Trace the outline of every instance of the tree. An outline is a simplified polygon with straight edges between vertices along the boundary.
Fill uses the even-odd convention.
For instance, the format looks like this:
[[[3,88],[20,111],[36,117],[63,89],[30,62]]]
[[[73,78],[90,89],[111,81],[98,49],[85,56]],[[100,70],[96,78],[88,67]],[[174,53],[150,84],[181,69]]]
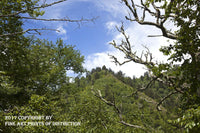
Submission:
[[[65,44],[61,39],[58,39],[56,43],[46,40],[37,39],[36,37],[32,36],[24,35],[25,33],[36,34],[34,33],[41,34],[40,30],[55,30],[53,29],[47,29],[38,27],[35,29],[25,29],[22,27],[25,20],[27,21],[31,19],[38,21],[59,21],[74,22],[91,21],[86,19],[75,20],[67,19],[39,19],[38,16],[44,15],[44,11],[39,10],[65,1],[67,0],[62,0],[47,4],[37,0],[19,0],[15,1],[11,0],[0,1],[0,42],[0,93],[0,132],[20,132],[24,131],[31,132],[49,132],[47,127],[41,128],[41,130],[36,127],[30,127],[23,129],[22,127],[16,128],[5,126],[5,116],[8,115],[12,116],[23,115],[44,115],[55,114],[55,121],[65,117],[63,105],[66,101],[64,92],[69,89],[68,84],[66,72],[70,70],[79,73],[84,71],[82,64],[84,60],[84,58],[74,46]],[[55,132],[56,128],[51,131]],[[60,129],[61,133],[62,129]]]
[[[1,110],[4,110],[14,106],[17,104],[21,104],[25,102],[33,94],[45,95],[48,91],[53,92],[59,90],[63,85],[67,84],[67,77],[66,73],[68,70],[72,70],[77,73],[84,71],[82,64],[84,57],[80,55],[80,51],[74,50],[73,46],[63,44],[62,40],[57,41],[56,45],[46,40],[41,40],[37,39],[30,42],[30,46],[23,50],[26,52],[24,54],[20,53],[16,53],[14,57],[10,59],[5,59],[0,60],[5,63],[1,65],[1,82],[0,86],[1,104]],[[15,53],[14,49],[8,53]]]
[[[17,98],[24,98],[29,97],[31,92],[27,93],[27,90],[33,90],[39,92],[43,94],[47,88],[55,89],[59,87],[58,84],[62,84],[62,82],[65,82],[66,75],[65,71],[72,70],[75,72],[83,72],[82,61],[83,63],[83,56],[81,56],[79,51],[75,50],[74,46],[65,45],[62,40],[58,40],[56,44],[53,43],[46,40],[40,40],[33,37],[28,36],[23,33],[36,34],[34,33],[41,34],[40,30],[56,30],[54,29],[47,29],[39,27],[32,29],[25,29],[22,27],[25,21],[31,20],[40,21],[58,21],[75,22],[80,23],[84,21],[92,21],[95,19],[82,19],[78,20],[64,19],[58,19],[50,18],[52,19],[38,18],[38,17],[43,15],[45,12],[40,10],[63,2],[67,0],[61,0],[50,3],[46,3],[46,1],[32,0],[20,0],[14,1],[10,0],[0,1],[0,6],[2,10],[0,12],[0,53],[0,77],[1,95],[3,99],[3,97],[12,98],[4,94],[10,95],[10,93],[14,94]],[[1,102],[0,104],[3,111],[9,104],[5,102]],[[24,99],[19,101],[25,101]],[[3,100],[7,101],[6,99]]]
[[[166,86],[171,89],[171,92],[162,99],[157,105],[157,109],[160,110],[159,107],[166,99],[175,94],[182,94],[181,113],[177,122],[180,128],[184,128],[191,132],[200,130],[200,123],[199,119],[200,115],[199,111],[200,103],[200,51],[200,4],[199,0],[180,0],[176,1],[172,0],[152,0],[140,1],[140,5],[135,4],[134,0],[121,0],[129,10],[129,16],[125,16],[126,20],[132,22],[136,22],[142,25],[146,25],[153,26],[161,30],[162,35],[151,35],[148,37],[156,37],[163,36],[167,38],[175,41],[175,43],[164,47],[161,47],[160,50],[164,55],[168,56],[168,63],[158,63],[155,61],[153,61],[153,55],[146,46],[146,53],[142,53],[142,55],[137,55],[135,51],[132,49],[132,45],[127,34],[123,24],[118,30],[122,34],[124,38],[121,44],[118,45],[115,40],[110,44],[120,51],[124,54],[125,62],[119,62],[115,56],[111,56],[116,64],[122,65],[129,62],[133,62],[141,64],[145,66],[148,70],[151,77],[151,81],[144,87],[138,90],[143,90],[148,88],[153,82],[158,81]],[[170,22],[174,24],[179,30],[174,31],[167,28],[165,24],[166,22]],[[148,21],[146,18],[147,15],[151,16],[155,21]],[[195,113],[191,113],[191,107]],[[188,123],[184,122],[189,118]]]

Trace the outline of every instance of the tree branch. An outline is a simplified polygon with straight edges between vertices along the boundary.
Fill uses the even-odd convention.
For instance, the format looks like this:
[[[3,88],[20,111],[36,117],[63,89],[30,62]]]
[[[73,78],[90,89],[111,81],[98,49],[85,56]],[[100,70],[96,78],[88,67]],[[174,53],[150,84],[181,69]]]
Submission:
[[[174,92],[170,92],[167,96],[163,97],[159,103],[158,103],[156,107],[158,111],[162,111],[159,107],[165,100],[174,94],[178,93],[178,91],[172,91]]]
[[[94,19],[95,21],[98,17],[93,18],[89,19],[82,18],[78,20],[75,20],[67,18],[56,19],[52,18],[53,19],[41,18],[27,17],[25,17],[20,16],[17,18],[28,19],[36,20],[43,21],[60,21],[73,22],[86,22],[90,21],[94,22]]]
[[[8,17],[15,16],[21,13],[26,13],[27,11],[34,10],[36,9],[49,7],[56,4],[61,3],[65,1],[68,1],[66,0],[59,0],[61,1],[57,1],[49,4],[44,4],[40,6],[37,6],[32,8],[26,9],[19,11],[18,11],[14,13],[2,15],[0,15],[0,19],[2,17]]]
[[[5,34],[0,35],[0,37],[9,36],[11,36],[19,34],[29,33],[30,31],[34,31],[38,34],[40,35],[42,34],[38,31],[45,30],[50,30],[60,32],[59,30],[53,29],[48,29],[42,28],[40,29],[29,29],[19,32],[17,32]],[[32,34],[33,34],[33,33],[32,32]]]
[[[140,91],[143,91],[149,88],[152,84],[152,83],[156,81],[158,77],[153,77],[155,78],[151,78],[153,79],[144,87],[138,89],[130,95],[126,97],[131,97],[136,94]]]
[[[109,43],[112,45],[117,49],[124,53],[125,55],[125,59],[129,59],[121,63],[118,61],[116,57],[111,55],[110,57],[113,59],[116,64],[122,65],[128,62],[132,61],[139,64],[142,64],[149,67],[152,67],[156,64],[152,62],[153,57],[152,56],[152,55],[147,47],[145,45],[144,48],[146,49],[146,53],[144,54],[143,52],[141,55],[141,57],[140,57],[136,55],[136,51],[134,52],[133,53],[131,44],[129,40],[129,38],[126,34],[123,26],[123,22],[122,25],[119,29],[118,27],[118,31],[124,36],[125,40],[126,41],[122,40],[120,45],[117,45],[115,41],[113,39],[113,42]],[[142,58],[144,55],[145,59]]]
[[[123,119],[121,111],[116,105],[115,103],[115,99],[113,102],[108,101],[102,97],[101,91],[99,90],[98,89],[96,93],[93,88],[91,88],[92,92],[94,95],[95,96],[101,100],[108,105],[113,107],[117,113],[120,120],[119,123],[120,123],[127,126],[135,128],[144,129],[144,128],[140,126],[127,123],[123,121]],[[114,99],[114,94],[113,97]]]
[[[161,12],[160,10],[154,3],[153,1],[151,4],[153,7],[155,11],[156,12],[151,11],[143,2],[142,0],[141,0],[141,4],[142,6],[135,5],[135,3],[131,0],[132,7],[127,0],[122,0],[131,12],[134,18],[133,20],[131,17],[129,17],[125,16],[126,19],[130,21],[135,21],[140,24],[143,25],[147,25],[154,26],[161,30],[162,31],[162,35],[165,37],[169,38],[170,39],[177,39],[177,36],[176,35],[172,33],[164,27],[164,23],[166,22],[167,18],[166,16],[162,15],[161,16]],[[150,13],[149,14],[155,17],[156,17],[156,22],[146,21],[145,20],[145,13],[146,11]],[[143,11],[142,19],[140,20],[138,16],[139,16],[137,12],[136,6],[142,9]]]
[[[37,6],[27,9],[22,9],[21,11],[17,11],[13,13],[9,14],[4,14],[0,15],[0,18],[5,17],[9,17],[13,18],[11,17],[22,19],[28,19],[40,21],[61,21],[70,22],[74,22],[78,24],[80,27],[80,23],[84,22],[88,22],[90,21],[94,22],[98,17],[90,18],[92,19],[87,19],[83,18],[75,20],[67,18],[68,17],[59,19],[52,18],[48,19],[49,18],[44,18],[30,17],[32,16],[28,17],[19,15],[21,13],[27,13],[29,11],[41,8],[44,8],[49,7],[56,4],[61,3],[65,1],[68,1],[66,0],[58,0],[60,1],[53,2],[49,4],[45,4],[45,3],[39,6]],[[29,29],[22,31],[17,31],[13,33],[7,33],[0,35],[0,37],[9,36],[20,34],[27,33],[31,31],[35,31],[37,34],[41,34],[41,33],[37,31],[42,30],[52,30],[60,32],[58,31],[60,30],[52,29],[43,28],[40,28],[36,29]],[[31,34],[33,34],[32,32]]]

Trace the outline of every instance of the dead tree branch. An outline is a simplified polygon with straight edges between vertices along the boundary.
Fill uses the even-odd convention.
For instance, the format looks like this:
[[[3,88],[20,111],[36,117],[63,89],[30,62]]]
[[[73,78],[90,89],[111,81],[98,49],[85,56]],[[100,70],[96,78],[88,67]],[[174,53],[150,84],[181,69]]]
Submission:
[[[101,100],[108,105],[113,107],[118,115],[119,119],[120,119],[119,123],[120,123],[127,126],[135,128],[145,129],[142,127],[137,125],[129,124],[131,123],[126,123],[123,119],[121,111],[116,105],[114,97],[114,94],[113,97],[113,102],[108,101],[104,98],[103,98],[100,90],[98,90],[95,92],[93,88],[91,90],[94,95],[95,96]]]
[[[156,81],[158,77],[154,77],[154,79],[153,77],[151,81],[150,79],[150,83],[149,81],[147,85],[143,87],[138,89],[130,95],[126,97],[131,97],[138,93],[139,91],[143,91],[151,87],[152,84]]]
[[[158,103],[156,107],[158,111],[162,111],[159,106],[168,98],[174,94],[178,93],[178,91],[172,91],[174,92],[170,92],[167,96],[163,97],[159,103]]]
[[[9,36],[13,36],[19,34],[23,34],[25,33],[34,34],[29,32],[32,31],[33,31],[37,34],[41,35],[41,32],[38,31],[46,30],[50,30],[60,32],[59,30],[53,29],[48,29],[42,28],[40,29],[29,29],[19,32],[17,32],[5,34],[0,35],[0,37]]]
[[[122,26],[119,28],[116,29],[123,35],[124,39],[125,40],[122,40],[120,45],[119,45],[113,40],[110,44],[120,51],[125,54],[125,61],[121,62],[114,56],[113,55],[109,55],[113,61],[115,63],[119,65],[123,65],[127,63],[132,61],[135,63],[141,64],[146,66],[151,72],[154,67],[158,67],[158,64],[152,61],[153,59],[153,58],[152,54],[148,48],[149,47],[144,46],[145,50],[146,48],[146,53],[142,52],[141,56],[136,55],[136,51],[134,51],[132,50],[132,46],[130,42],[129,37],[125,32],[124,27],[122,22]],[[145,90],[151,86],[153,82],[157,81],[168,86],[169,87],[174,88],[176,92],[183,94],[184,92],[182,88],[178,87],[176,87],[175,82],[176,82],[173,76],[168,76],[168,75],[161,72],[159,75],[152,75],[152,79],[148,84],[134,92],[129,96],[126,97],[129,97],[135,95],[138,91],[142,91]],[[153,6],[157,9],[156,10],[159,10],[155,5]],[[163,101],[167,98],[169,97],[167,97],[163,99]],[[161,102],[160,102],[159,105],[163,103]],[[156,11],[158,12],[160,11]],[[174,92],[173,93],[174,95]]]
[[[134,18],[133,19],[129,13],[129,17],[127,16],[125,16],[126,19],[130,21],[135,21],[140,24],[143,25],[155,26],[156,27],[162,31],[162,36],[166,37],[170,39],[177,39],[177,36],[173,33],[166,29],[166,26],[165,28],[164,24],[168,18],[169,17],[167,17],[163,15],[161,15],[161,13],[160,8],[156,6],[154,2],[151,3],[151,4],[155,11],[151,11],[144,3],[143,0],[141,0],[141,6],[136,5],[133,0],[131,0],[131,3],[128,2],[128,0],[122,0],[122,2],[124,2],[126,6],[127,6],[131,13]],[[146,13],[147,11],[148,13],[156,18],[156,21],[154,22],[149,21],[145,21]],[[136,6],[137,7],[138,7],[143,10],[143,13],[141,18],[140,20],[137,10]]]
[[[59,19],[51,18],[52,19],[42,18],[29,17],[25,17],[19,16],[19,18],[25,19],[29,19],[43,21],[59,21],[70,22],[74,22],[78,23],[83,22],[89,22],[90,21],[94,22],[94,19],[95,21],[98,17],[93,18],[89,19],[82,18],[78,20],[74,20],[69,18],[63,18]]]
[[[113,40],[113,42],[109,43],[112,45],[117,49],[125,54],[125,59],[127,59],[123,62],[122,63],[118,61],[118,59],[114,56],[110,55],[111,59],[113,59],[116,64],[122,65],[128,62],[132,61],[136,63],[142,64],[146,66],[152,67],[156,64],[153,62],[152,63],[153,58],[152,54],[151,54],[149,49],[145,46],[144,46],[146,50],[146,53],[142,53],[140,57],[135,54],[137,53],[132,51],[132,47],[130,42],[129,40],[129,36],[126,35],[123,24],[122,25],[119,29],[118,27],[118,31],[124,36],[125,40],[122,40],[120,45],[116,45],[118,44]],[[143,58],[144,57],[146,58]]]

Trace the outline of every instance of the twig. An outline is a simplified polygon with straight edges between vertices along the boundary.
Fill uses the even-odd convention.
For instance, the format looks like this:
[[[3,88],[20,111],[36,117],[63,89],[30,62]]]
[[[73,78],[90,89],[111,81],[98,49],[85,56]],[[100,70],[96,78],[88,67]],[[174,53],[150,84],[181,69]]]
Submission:
[[[19,32],[17,32],[5,34],[0,35],[0,37],[9,36],[11,36],[19,34],[23,34],[30,31],[34,31],[38,33],[40,36],[41,34],[41,33],[37,31],[42,30],[50,30],[60,32],[59,30],[53,29],[48,29],[42,28],[40,29],[29,29]]]
[[[82,18],[78,20],[68,19],[64,18],[58,19],[51,18],[53,19],[41,18],[28,17],[24,17],[20,16],[18,18],[26,19],[30,19],[42,21],[60,21],[73,22],[87,22],[92,21],[93,23],[95,19],[96,20],[98,17],[96,17],[89,19]]]

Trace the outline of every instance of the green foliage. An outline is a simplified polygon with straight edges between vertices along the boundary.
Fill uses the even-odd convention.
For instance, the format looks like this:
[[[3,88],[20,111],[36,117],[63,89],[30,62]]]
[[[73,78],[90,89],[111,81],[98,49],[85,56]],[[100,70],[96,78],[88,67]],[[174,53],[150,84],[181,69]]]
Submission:
[[[26,43],[30,43],[28,46],[19,48],[20,51],[25,51],[22,53],[17,51],[13,45],[9,52],[4,53],[6,57],[11,56],[10,59],[6,58],[1,58],[1,72],[2,70],[1,77],[1,101],[7,101],[7,98],[13,97],[15,102],[23,103],[23,101],[29,97],[33,93],[44,94],[48,91],[55,91],[59,89],[62,85],[67,83],[66,73],[68,70],[72,70],[75,72],[83,72],[82,61],[83,63],[84,58],[80,55],[80,51],[74,50],[74,46],[67,45],[63,44],[63,40],[58,40],[55,46],[53,43],[46,40],[34,40],[32,39]],[[8,105],[8,106],[12,103],[7,103],[4,108]],[[20,101],[16,100],[20,96]],[[14,93],[7,93],[12,92]]]
[[[101,131],[106,132],[113,132],[111,131],[120,132],[173,132],[174,127],[169,125],[166,121],[174,115],[173,110],[167,111],[167,108],[161,108],[166,111],[159,113],[156,109],[157,100],[159,101],[160,97],[152,99],[148,95],[152,95],[148,92],[146,96],[144,93],[138,92],[137,94],[131,95],[137,90],[130,86],[126,80],[127,79],[131,79],[123,76],[125,75],[120,73],[121,77],[119,77],[119,73],[111,74],[115,72],[108,72],[108,69],[102,69],[98,68],[92,70],[92,73],[87,75],[86,80],[91,76],[92,77],[98,73],[99,77],[98,79],[89,82],[89,84],[93,84],[93,88],[101,91],[102,97],[111,102],[115,102],[117,107],[122,111],[122,116],[126,122],[133,124],[139,125],[145,127],[145,130],[130,128],[132,127],[127,127],[114,122],[119,121],[118,115],[113,107],[107,105],[102,101],[96,98],[91,94],[90,90],[91,86],[89,86],[85,89],[83,98],[86,100],[84,105],[84,109],[80,108],[86,112],[86,114],[80,113],[84,119],[91,119],[89,118],[85,118],[87,114],[90,114],[93,109],[95,113],[90,115],[90,117],[95,117],[88,121],[89,122],[93,121],[95,123],[100,123],[96,121],[97,118],[103,121],[104,120],[111,122],[104,123],[108,129],[104,131],[105,126],[104,128],[102,124]],[[142,82],[147,82],[150,80],[146,73]],[[136,80],[133,85],[137,86],[142,79],[133,79]],[[91,125],[96,126],[96,124],[90,123],[90,128],[88,126],[87,129],[93,128]],[[116,131],[109,128],[110,127],[117,129]],[[89,107],[89,112],[85,109]],[[98,128],[94,131],[99,132]],[[103,111],[95,111],[99,109]],[[155,86],[155,89],[160,86]],[[109,115],[109,120],[106,119]],[[101,116],[97,114],[102,113]],[[81,101],[78,102],[82,105]],[[78,109],[81,106],[77,106]],[[180,130],[175,130],[178,132]],[[108,115],[107,117],[107,113],[109,113]],[[157,91],[155,90],[156,94]]]
[[[180,107],[181,105],[181,111],[179,120],[191,111],[191,109],[197,110],[200,106],[200,95],[199,91],[200,85],[200,56],[199,52],[200,48],[200,24],[199,26],[200,19],[199,14],[200,16],[200,4],[199,0],[179,0],[175,1],[175,0],[171,1],[163,0],[147,0],[143,6],[150,7],[156,5],[160,8],[153,8],[157,11],[155,17],[161,20],[161,27],[158,27],[162,32],[163,30],[162,26],[166,28],[164,24],[167,19],[179,29],[172,33],[176,36],[175,39],[175,43],[167,46],[161,47],[160,50],[164,55],[168,56],[168,63],[160,63],[153,66],[147,64],[147,68],[152,71],[154,76],[161,78],[165,82],[171,84],[169,88],[176,91],[178,90],[182,93],[181,98]],[[190,113],[191,117],[190,121],[184,121],[183,124],[191,126],[185,126],[184,128],[191,132],[195,131],[197,127],[198,123],[195,119],[196,117],[194,113]],[[162,17],[157,14],[158,13],[163,15]],[[163,37],[165,34],[163,31]],[[163,12],[164,14],[160,13]],[[151,14],[153,16],[155,15]]]
[[[43,132],[66,132],[72,129],[76,132],[73,127],[65,126],[5,126],[5,116],[37,116],[44,115],[42,116],[53,115],[53,121],[68,121],[67,108],[65,107],[67,103],[65,96],[78,91],[70,84],[66,72],[70,70],[74,71],[76,73],[80,73],[84,71],[82,64],[84,60],[84,58],[76,48],[75,50],[75,46],[67,45],[60,39],[55,43],[45,40],[36,39],[35,37],[25,36],[22,34],[23,30],[22,26],[24,22],[20,15],[25,14],[31,17],[37,17],[44,14],[44,11],[40,11],[38,2],[40,0],[16,0],[18,1],[4,0],[6,1],[0,1],[1,12],[0,10],[0,45],[1,43],[0,52],[0,123],[0,132],[36,132],[34,133]],[[18,122],[17,120],[13,122]]]
[[[166,78],[163,80],[174,85],[169,88],[157,82],[151,85],[151,89],[148,89],[143,92],[134,93],[138,88],[142,88],[141,83],[146,84],[150,83],[151,77],[146,73],[139,78],[134,78],[127,77],[120,71],[115,73],[110,69],[108,70],[105,66],[96,68],[87,73],[86,77],[79,77],[75,78],[74,83],[70,83],[66,73],[67,71],[71,70],[77,73],[85,72],[82,65],[84,58],[74,46],[65,44],[60,38],[56,43],[46,40],[42,40],[22,35],[24,29],[22,28],[23,22],[20,14],[25,14],[35,18],[44,14],[40,9],[35,7],[39,6],[39,0],[4,0],[0,2],[0,66],[0,132],[29,132],[33,133],[44,132],[110,132],[176,132],[197,132],[200,128],[200,89],[200,71],[199,36],[200,8],[199,1],[195,0],[174,1],[160,0],[147,0],[145,4],[148,8],[152,2],[163,2],[161,7],[165,13],[163,17],[172,21],[179,29],[175,32],[177,37],[175,44],[163,47],[160,50],[163,54],[169,57],[169,63],[154,65],[146,65],[152,71],[154,75],[160,78]],[[69,126],[6,126],[5,116],[52,116],[51,122],[55,121],[82,122],[78,127]],[[102,101],[93,95],[91,92],[92,87],[97,90],[101,91],[103,98],[110,102],[114,102],[121,111],[122,118],[128,123],[139,125],[145,129],[137,129],[125,126],[119,123],[119,114],[112,106],[108,106]],[[176,90],[177,88],[184,92],[179,100],[180,95],[172,97],[165,101],[161,107],[164,112],[157,112],[156,107],[157,103],[172,90]],[[177,105],[180,109],[178,116],[175,112]],[[179,127],[177,129],[167,122],[168,118],[170,123]],[[21,122],[19,119],[14,122]],[[175,64],[181,62],[179,66]],[[171,14],[175,15],[172,18]],[[24,121],[29,123],[29,120]],[[49,122],[45,119],[44,122]],[[181,106],[178,105],[180,101]]]
[[[192,108],[187,110],[188,111],[185,111],[183,115],[181,115],[183,116],[173,121],[168,121],[173,124],[178,125],[181,127],[186,129],[186,132],[198,132],[200,129],[200,107],[199,107],[196,109]]]

